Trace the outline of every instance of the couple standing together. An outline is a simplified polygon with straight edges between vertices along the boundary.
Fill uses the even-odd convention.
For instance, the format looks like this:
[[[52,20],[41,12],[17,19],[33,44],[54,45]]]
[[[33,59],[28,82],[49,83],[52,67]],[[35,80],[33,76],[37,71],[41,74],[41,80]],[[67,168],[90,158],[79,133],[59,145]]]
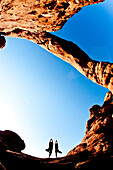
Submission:
[[[50,139],[49,144],[49,148],[45,150],[48,152],[49,152],[49,159],[52,153],[53,147],[53,141],[54,140]],[[61,153],[63,152],[59,151],[58,146],[58,141],[56,139],[55,146],[55,154],[57,158],[57,153]]]

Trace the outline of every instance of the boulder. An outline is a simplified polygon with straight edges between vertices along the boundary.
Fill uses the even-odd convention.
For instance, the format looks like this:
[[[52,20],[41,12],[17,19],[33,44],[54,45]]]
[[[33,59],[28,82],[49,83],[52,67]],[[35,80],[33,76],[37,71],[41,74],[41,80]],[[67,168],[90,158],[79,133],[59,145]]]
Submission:
[[[25,148],[25,144],[23,140],[21,139],[19,135],[14,132],[9,130],[4,130],[6,131],[0,131],[0,151],[11,150],[11,151],[20,152]]]

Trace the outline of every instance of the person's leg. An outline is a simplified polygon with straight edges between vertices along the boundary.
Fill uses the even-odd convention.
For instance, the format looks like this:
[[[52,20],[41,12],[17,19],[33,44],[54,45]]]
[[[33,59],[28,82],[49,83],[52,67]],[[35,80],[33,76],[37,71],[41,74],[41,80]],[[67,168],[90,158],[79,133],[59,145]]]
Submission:
[[[51,155],[51,154],[49,151],[49,159]]]
[[[52,151],[49,151],[49,159],[52,153]]]
[[[58,152],[62,154],[62,153],[59,149]]]
[[[56,159],[57,157],[57,151],[55,151]]]

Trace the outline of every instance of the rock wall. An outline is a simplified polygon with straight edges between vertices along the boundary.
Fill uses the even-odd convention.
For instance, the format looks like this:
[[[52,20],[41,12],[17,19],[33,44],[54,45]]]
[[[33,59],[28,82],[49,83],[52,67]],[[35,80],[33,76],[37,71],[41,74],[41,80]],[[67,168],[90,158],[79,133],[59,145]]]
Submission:
[[[107,88],[112,92],[107,93],[103,106],[95,105],[90,109],[90,117],[87,123],[86,129],[86,133],[81,143],[70,151],[67,156],[62,158],[52,159],[46,159],[36,158],[19,152],[25,147],[24,141],[13,132],[7,131],[0,131],[0,168],[3,169],[15,170],[26,169],[51,169],[55,168],[62,169],[85,169],[105,168],[109,169],[108,166],[112,165],[113,159],[113,121],[112,117],[113,111],[113,63],[94,61],[83,51],[75,44],[71,42],[64,40],[49,33],[51,31],[55,31],[61,29],[62,27],[69,18],[76,13],[81,10],[81,8],[87,5],[103,2],[105,0],[59,0],[61,1],[55,0],[0,0],[0,36],[0,48],[3,48],[5,45],[5,39],[3,35],[11,37],[15,37],[24,38],[34,42],[38,44],[47,50],[59,57],[63,60],[69,63],[79,71],[85,76],[94,82]]]
[[[87,151],[91,153],[91,155],[96,155],[99,153],[103,153],[103,154],[107,153],[112,155],[113,153],[113,117],[112,119],[113,111],[113,100],[111,92],[108,92],[106,95],[103,106],[95,105],[91,107],[89,111],[90,111],[90,117],[88,121],[87,122],[85,135],[81,143],[69,152],[68,155],[72,154],[72,155],[77,153],[80,152]]]
[[[104,1],[102,0],[54,0],[1,0],[0,3],[0,31],[3,32],[10,32],[16,29],[17,28],[25,30],[29,30],[32,33],[47,31],[48,32],[55,31],[61,29],[62,27],[69,18],[76,13],[81,10],[84,6]]]
[[[69,18],[76,13],[83,7],[87,5],[103,2],[104,0],[75,0],[66,1],[68,0],[62,1],[63,0],[58,1],[54,0],[8,0],[10,1],[5,0],[1,0],[0,9],[0,34],[6,36],[24,38],[32,41],[38,44],[42,47],[73,66],[81,73],[92,81],[100,85],[109,89],[113,94],[113,64],[108,62],[100,62],[92,60],[90,57],[75,44],[71,42],[67,41],[48,33],[50,31],[55,31],[61,29],[62,27]],[[1,41],[0,48],[4,47],[5,41]]]

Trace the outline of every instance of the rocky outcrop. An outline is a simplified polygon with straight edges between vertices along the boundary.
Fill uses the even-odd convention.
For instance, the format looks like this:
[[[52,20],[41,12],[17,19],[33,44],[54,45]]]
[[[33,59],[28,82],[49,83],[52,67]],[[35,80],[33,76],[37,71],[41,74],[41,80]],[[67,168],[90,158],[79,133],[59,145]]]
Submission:
[[[85,169],[105,168],[109,169],[110,165],[112,165],[113,159],[113,121],[112,117],[113,111],[113,64],[108,62],[100,62],[92,60],[90,57],[75,44],[69,41],[64,40],[58,37],[53,35],[49,32],[55,31],[61,29],[62,27],[69,18],[76,13],[81,10],[81,8],[87,5],[103,2],[105,0],[59,0],[9,0],[0,0],[0,48],[3,48],[5,45],[5,39],[3,35],[11,37],[15,37],[24,38],[33,41],[60,58],[65,61],[69,63],[85,76],[94,82],[107,88],[112,92],[107,93],[103,106],[95,105],[90,109],[90,117],[87,123],[86,129],[86,133],[81,143],[70,151],[67,156],[61,158],[53,159],[45,159],[37,158],[21,153],[21,152],[25,147],[24,141],[16,134],[10,131],[0,131],[0,168],[3,169],[14,170],[33,169],[51,169],[55,168],[62,169]]]
[[[108,62],[99,62],[93,60],[74,43],[67,41],[48,33],[48,31],[55,31],[61,29],[61,28],[67,20],[69,18],[76,13],[84,6],[104,1],[102,0],[86,0],[64,1],[49,0],[31,1],[21,1],[15,0],[11,0],[7,2],[6,0],[1,0],[1,6],[0,33],[7,36],[24,38],[32,41],[38,44],[47,50],[60,58],[65,61],[69,63],[85,76],[94,82],[109,89],[113,94],[113,64]]]
[[[16,135],[16,134],[9,131],[1,131],[0,134],[0,138],[2,138],[2,142],[6,145],[6,144],[11,147],[11,149],[0,150],[0,163],[1,161],[0,168],[2,169],[15,170],[23,170],[25,169],[30,170],[41,169],[39,170],[45,169],[52,170],[53,168],[64,169],[74,170],[75,169],[88,169],[92,170],[97,168],[100,169],[104,168],[111,169],[111,167],[113,160],[113,120],[112,116],[113,112],[113,97],[111,92],[107,92],[104,103],[102,106],[96,105],[90,108],[90,117],[88,121],[87,122],[85,135],[81,143],[70,151],[67,155],[67,156],[59,158],[38,158],[27,155],[23,153],[17,152],[15,152],[12,148],[15,148],[15,143],[17,143],[19,139]],[[0,143],[0,149],[1,147],[1,141]]]
[[[6,41],[4,36],[0,36],[0,49],[4,48],[5,46]]]
[[[79,0],[71,1],[42,0],[31,0],[27,1],[23,0],[22,1],[14,0],[9,0],[8,2],[5,0],[1,0],[0,23],[0,34],[12,37],[18,37],[27,39],[32,41],[38,44],[47,50],[60,58],[65,61],[69,63],[85,76],[94,82],[100,85],[109,89],[113,94],[113,64],[108,62],[99,62],[93,60],[74,43],[67,41],[48,33],[50,31],[55,31],[61,29],[64,24],[71,16],[79,11],[83,7],[87,5],[103,2],[105,0]]]
[[[80,152],[86,151],[91,153],[91,155],[96,155],[101,153],[106,154],[113,154],[113,117],[112,119],[113,111],[113,102],[112,95],[109,91],[106,95],[104,103],[102,107],[101,107],[98,105],[94,105],[94,106],[90,108],[90,117],[88,121],[87,122],[86,129],[87,129],[85,133],[86,133],[81,143],[68,153],[68,155],[72,154],[72,155],[77,153]]]
[[[51,33],[44,32],[39,34],[40,33],[32,33],[32,34],[28,31],[23,30],[19,29],[15,29],[13,32],[9,32],[4,35],[15,37],[20,34],[22,38],[25,38],[34,42],[38,44],[45,49],[70,64],[74,67],[81,73],[89,79],[95,83],[107,88],[113,93],[113,64],[108,62],[100,62],[93,60],[83,51],[75,44],[73,42],[67,41],[51,34]]]
[[[11,32],[17,28],[24,30],[28,30],[32,33],[42,32],[45,31],[50,32],[58,30],[62,28],[62,27],[69,18],[76,13],[81,10],[84,6],[104,1],[102,0],[59,0],[61,1],[55,0],[7,0],[1,0],[0,3],[0,31],[3,32]]]
[[[20,152],[25,148],[25,144],[23,140],[21,139],[19,135],[18,135],[14,132],[7,130],[3,131],[0,131],[0,152],[2,152],[8,150],[15,151],[16,152]]]
[[[93,60],[82,50],[75,44],[73,42],[67,41],[51,34],[49,33],[43,33],[42,35],[38,36],[38,41],[34,40],[34,42],[38,43],[41,46],[58,57],[70,64],[74,67],[81,73],[89,79],[95,83],[107,88],[113,93],[113,63],[105,62],[100,62]]]

